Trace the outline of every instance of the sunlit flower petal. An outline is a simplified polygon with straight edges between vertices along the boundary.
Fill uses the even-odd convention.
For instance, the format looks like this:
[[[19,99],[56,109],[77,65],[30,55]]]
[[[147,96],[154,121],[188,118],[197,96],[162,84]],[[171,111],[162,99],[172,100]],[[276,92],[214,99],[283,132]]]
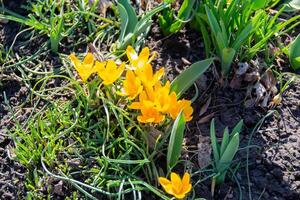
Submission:
[[[185,173],[182,179],[182,186],[183,184],[182,189],[182,191],[185,193],[191,192],[190,191],[192,187],[192,185],[190,183],[190,175],[189,173]]]
[[[180,192],[182,187],[182,183],[181,179],[178,174],[174,173],[171,173],[171,180],[173,189],[175,194],[181,193]]]
[[[113,60],[109,60],[105,63],[96,62],[96,67],[99,77],[103,80],[103,84],[105,85],[109,85],[114,83],[121,75],[123,72],[125,68],[125,63],[122,63],[118,68],[116,64]]]
[[[78,74],[84,83],[85,82],[86,82],[91,75],[91,74],[95,72],[94,65],[94,57],[92,53],[88,53],[85,57],[83,62],[81,63],[75,55],[76,54],[71,54],[70,57],[70,59],[76,70]]]
[[[191,190],[192,186],[190,182],[190,175],[187,173],[185,173],[182,179],[180,178],[178,174],[174,173],[171,173],[171,180],[169,180],[163,177],[159,177],[159,182],[162,186],[165,191],[169,194],[174,196],[175,198],[179,199],[183,199]]]
[[[129,98],[131,100],[135,98],[136,98],[136,96],[140,94],[143,89],[143,87],[141,81],[138,77],[136,77],[133,71],[129,70],[126,73],[126,77],[124,81],[123,82],[123,94]]]
[[[150,52],[150,51],[148,47],[143,48],[140,54],[138,55],[135,51],[132,46],[128,46],[126,50],[126,54],[130,63],[129,69],[133,70],[142,69],[145,65],[150,63],[154,58],[156,54],[157,53],[153,53],[153,54],[149,60]]]

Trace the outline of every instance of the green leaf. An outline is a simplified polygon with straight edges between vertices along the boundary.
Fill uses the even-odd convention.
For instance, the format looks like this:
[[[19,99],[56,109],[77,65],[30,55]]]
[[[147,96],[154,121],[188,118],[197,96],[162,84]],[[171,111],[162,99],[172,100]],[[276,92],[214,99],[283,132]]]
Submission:
[[[220,150],[220,156],[222,156],[229,142],[229,131],[227,126],[224,131],[223,137]]]
[[[220,159],[218,167],[218,171],[222,172],[227,169],[230,165],[238,149],[239,145],[239,133],[235,133],[232,138],[226,148],[226,149]]]
[[[216,34],[221,33],[221,29],[217,20],[213,13],[207,5],[205,5],[205,8],[207,15],[210,25],[211,28],[214,35],[218,35]]]
[[[285,10],[290,11],[300,10],[300,0],[287,0],[286,2],[285,0],[287,7],[287,9]]]
[[[230,71],[231,65],[235,56],[236,52],[236,50],[232,48],[224,48],[222,51],[221,63],[222,65],[222,75],[223,75],[227,76]]]
[[[211,144],[212,146],[214,158],[214,162],[217,163],[219,162],[220,156],[219,149],[218,145],[219,146],[216,136],[215,128],[214,119],[211,121],[210,130]]]
[[[171,169],[176,165],[176,164],[181,153],[183,138],[183,136],[185,128],[185,121],[184,117],[183,112],[180,112],[173,125],[172,129],[169,143],[168,147],[167,158],[167,164],[170,170]]]
[[[265,8],[268,4],[270,0],[252,0],[252,9],[255,10],[261,9]]]
[[[289,57],[291,65],[294,70],[296,70],[300,69],[300,33],[295,40],[294,40],[290,46],[289,51]]]
[[[126,10],[122,4],[118,3],[118,6],[117,6],[120,16],[121,25],[120,28],[121,32],[119,38],[119,43],[123,43],[122,42],[124,39],[127,28],[129,18],[127,13]]]
[[[231,135],[233,135],[237,133],[240,133],[243,126],[243,120],[240,120],[238,124],[234,127],[231,133]]]
[[[128,17],[128,24],[126,28],[126,34],[131,33],[133,32],[137,24],[138,20],[137,16],[134,9],[128,1],[129,0],[119,0],[119,4],[121,4],[125,9],[127,13]]]
[[[193,85],[193,84],[209,67],[212,63],[214,59],[212,58],[204,60],[200,61],[199,61],[193,64],[174,79],[171,84],[171,92],[173,92],[173,91],[177,94],[177,98],[180,98],[183,93],[189,88]]]
[[[195,5],[196,0],[184,0],[178,12],[178,18],[182,20],[186,20],[190,18],[191,12],[192,14],[194,3]]]

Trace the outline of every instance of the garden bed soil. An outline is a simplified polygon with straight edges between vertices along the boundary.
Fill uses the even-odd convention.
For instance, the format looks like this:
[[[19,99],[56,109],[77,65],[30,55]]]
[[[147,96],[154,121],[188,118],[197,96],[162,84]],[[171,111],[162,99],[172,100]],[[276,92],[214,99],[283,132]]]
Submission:
[[[236,180],[227,179],[223,185],[217,186],[214,199],[251,199],[275,199],[279,200],[290,199],[300,199],[300,90],[300,83],[298,79],[284,94],[282,103],[275,108],[275,112],[263,122],[259,130],[252,133],[254,126],[269,112],[258,107],[246,108],[243,104],[247,89],[232,89],[226,86],[221,86],[210,68],[198,82],[200,90],[200,97],[193,103],[194,109],[194,119],[188,125],[185,141],[187,153],[187,158],[192,160],[194,169],[199,168],[199,158],[193,153],[202,154],[199,146],[205,137],[209,142],[209,121],[203,117],[210,115],[215,118],[218,136],[222,136],[221,131],[227,126],[231,129],[240,119],[244,119],[245,126],[241,135],[241,148],[248,147],[249,153],[247,166],[247,148],[240,150],[234,164],[240,163],[236,176]],[[20,119],[25,118],[26,109],[30,109],[30,105],[18,107],[24,103],[29,92],[22,82],[14,78],[13,74],[18,72],[11,71],[0,75],[2,79],[0,89],[0,193],[0,199],[19,199],[26,194],[24,183],[27,170],[11,158],[13,142],[8,135],[8,131],[13,125],[11,112],[4,101],[4,93],[16,117]],[[190,64],[204,58],[204,47],[201,41],[200,34],[189,30],[184,30],[177,34],[169,37],[163,37],[157,26],[154,26],[146,45],[159,53],[155,63],[155,67],[164,66],[171,80]],[[197,197],[203,197],[209,199],[213,199],[210,192],[210,180],[202,183],[195,188]],[[9,29],[10,23],[0,25],[1,43],[13,36],[2,30]],[[204,115],[199,116],[209,96],[211,97],[211,102]],[[187,96],[192,98],[194,91],[190,90]],[[29,47],[28,51],[33,53],[36,49]],[[65,190],[73,190],[66,186]]]

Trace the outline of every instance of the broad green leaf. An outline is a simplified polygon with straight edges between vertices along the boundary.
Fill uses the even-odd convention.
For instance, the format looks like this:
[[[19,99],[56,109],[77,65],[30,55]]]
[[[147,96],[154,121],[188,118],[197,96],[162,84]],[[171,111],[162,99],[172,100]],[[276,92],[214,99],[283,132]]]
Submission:
[[[180,112],[173,125],[172,129],[169,143],[168,147],[167,158],[167,164],[170,170],[171,169],[176,165],[176,164],[181,153],[182,146],[183,140],[183,136],[185,128],[185,121],[184,117],[183,112]]]
[[[211,121],[210,130],[211,144],[212,146],[214,158],[214,162],[217,163],[219,162],[220,158],[220,154],[219,150],[218,143],[216,136],[215,128],[214,119]]]
[[[118,9],[120,16],[121,25],[120,28],[121,32],[119,38],[119,43],[122,43],[124,39],[128,23],[129,18],[127,13],[126,10],[122,4],[118,3]]]
[[[262,9],[266,7],[270,1],[271,0],[252,0],[252,9],[255,10]]]
[[[300,10],[300,0],[286,0],[285,2],[287,6],[286,11],[291,11]]]
[[[240,33],[237,37],[232,46],[232,48],[236,50],[237,51],[239,50],[242,44],[246,42],[249,37],[249,35],[253,33],[254,29],[254,28],[251,22],[250,21],[247,25]]]
[[[227,126],[224,131],[223,137],[220,150],[220,156],[222,156],[229,142],[229,131]]]
[[[137,24],[137,28],[140,24],[144,24],[147,21],[151,20],[152,16],[159,12],[168,7],[168,4],[160,4],[162,5],[158,6],[155,8],[149,11],[144,15],[141,18],[138,22]]]
[[[300,33],[297,37],[292,43],[289,49],[289,57],[291,65],[294,70],[296,70],[300,69]]]
[[[119,0],[119,4],[123,4],[122,5],[125,9],[127,13],[128,17],[128,24],[126,28],[126,34],[131,33],[133,32],[137,24],[138,20],[137,16],[134,9],[131,5],[128,0]]]
[[[239,133],[235,133],[232,138],[226,148],[226,149],[220,159],[219,162],[218,170],[221,172],[228,168],[230,165],[238,149],[239,145]]]
[[[222,75],[226,75],[225,76],[230,72],[231,65],[235,56],[236,52],[236,50],[232,48],[224,48],[222,51],[221,63],[222,67]]]
[[[196,0],[184,0],[184,1],[181,6],[178,12],[178,18],[182,20],[186,20],[190,18],[191,12],[192,14],[194,3],[195,5]]]
[[[243,120],[240,120],[238,124],[234,127],[231,133],[231,135],[233,135],[237,133],[240,133],[243,126]]]
[[[213,13],[207,5],[205,5],[205,8],[207,15],[210,25],[211,28],[213,33],[215,36],[219,33],[221,33],[221,29],[217,20]]]
[[[229,167],[231,162],[235,155],[239,147],[240,140],[239,133],[237,133],[233,135],[222,156],[220,158],[220,162],[219,160],[220,165],[219,166],[219,170],[222,171]]]
[[[174,79],[171,84],[171,92],[175,92],[177,94],[177,98],[180,98],[183,93],[192,86],[197,79],[207,70],[212,63],[214,59],[212,58],[204,60],[200,61],[199,61],[193,64]]]

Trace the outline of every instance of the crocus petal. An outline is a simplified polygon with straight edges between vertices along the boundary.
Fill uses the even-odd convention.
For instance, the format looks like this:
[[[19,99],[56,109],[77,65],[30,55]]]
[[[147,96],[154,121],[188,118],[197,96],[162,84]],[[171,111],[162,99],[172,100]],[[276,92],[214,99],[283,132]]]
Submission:
[[[181,179],[178,174],[172,172],[171,175],[171,180],[174,192],[177,194],[180,193],[182,187],[182,183]]]
[[[131,62],[138,59],[138,55],[137,54],[133,48],[132,46],[128,46],[126,50],[126,54],[130,62]]]
[[[75,55],[75,54],[72,53],[69,57],[75,67],[75,68],[79,65],[80,61],[78,59]]]
[[[192,187],[192,185],[190,184],[186,185],[184,185],[182,189],[182,192],[185,194],[189,193],[191,191]]]
[[[153,78],[155,82],[160,80],[161,78],[164,74],[164,68],[160,68],[160,70],[155,73],[154,78]]]
[[[174,193],[172,187],[172,183],[167,179],[163,177],[159,177],[159,182],[162,186],[165,191],[169,194],[173,195]]]
[[[107,63],[103,62],[96,61],[95,66],[95,72],[96,70],[99,74],[100,71],[104,71],[105,69],[105,64]]]
[[[90,65],[88,64],[93,64],[94,60],[94,58],[93,54],[89,52],[86,56],[83,61],[83,64]]]
[[[167,179],[163,177],[159,177],[159,179],[158,179],[160,184],[163,186],[170,185],[171,183],[172,182]]]
[[[174,193],[173,196],[174,196],[178,199],[183,199],[185,196],[185,194],[181,193],[178,194]]]
[[[153,61],[156,56],[157,52],[155,51],[154,51],[148,61],[148,63],[152,62],[152,59]]]
[[[140,59],[144,61],[147,61],[149,57],[150,53],[150,51],[148,47],[145,47],[145,49],[144,47],[138,57],[138,59]]]

